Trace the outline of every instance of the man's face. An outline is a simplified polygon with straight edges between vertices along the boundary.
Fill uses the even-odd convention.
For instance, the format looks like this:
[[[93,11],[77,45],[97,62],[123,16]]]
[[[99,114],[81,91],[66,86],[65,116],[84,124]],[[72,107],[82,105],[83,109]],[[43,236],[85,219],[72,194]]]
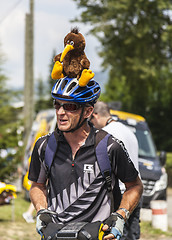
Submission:
[[[56,109],[57,123],[58,129],[62,131],[69,131],[77,126],[78,123],[81,115],[82,109],[80,105],[76,103],[72,102],[64,101],[60,100],[56,100],[55,105],[54,105]],[[89,111],[88,110],[88,108],[93,108],[91,107],[85,107],[82,118],[81,122],[86,118],[87,118],[91,115],[92,111]],[[89,112],[91,113],[89,114],[88,112]]]

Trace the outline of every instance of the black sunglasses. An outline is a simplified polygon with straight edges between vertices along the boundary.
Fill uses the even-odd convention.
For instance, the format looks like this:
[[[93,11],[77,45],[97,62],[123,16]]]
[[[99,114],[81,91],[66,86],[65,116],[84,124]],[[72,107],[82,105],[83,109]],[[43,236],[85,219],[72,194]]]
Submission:
[[[76,103],[59,103],[58,101],[54,100],[53,104],[54,102],[54,108],[57,110],[59,110],[62,106],[65,111],[74,112],[78,110],[78,109],[82,106]]]

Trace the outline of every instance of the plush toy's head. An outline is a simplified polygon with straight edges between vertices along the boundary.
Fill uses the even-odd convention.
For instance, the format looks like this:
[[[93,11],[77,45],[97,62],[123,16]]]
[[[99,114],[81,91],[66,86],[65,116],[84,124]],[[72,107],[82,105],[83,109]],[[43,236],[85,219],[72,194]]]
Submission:
[[[80,33],[79,32],[78,28],[76,27],[72,29],[71,32],[66,35],[64,39],[64,44],[65,50],[63,52],[61,58],[61,60],[62,62],[64,58],[67,53],[67,52],[72,51],[75,55],[79,55],[84,51],[85,47],[85,40],[84,36]]]
[[[72,45],[74,48],[74,49],[78,51],[79,53],[83,51],[85,47],[85,40],[84,36],[80,33],[79,32],[78,28],[76,27],[72,29],[71,32],[66,35],[64,39],[64,46],[66,46],[68,44]]]

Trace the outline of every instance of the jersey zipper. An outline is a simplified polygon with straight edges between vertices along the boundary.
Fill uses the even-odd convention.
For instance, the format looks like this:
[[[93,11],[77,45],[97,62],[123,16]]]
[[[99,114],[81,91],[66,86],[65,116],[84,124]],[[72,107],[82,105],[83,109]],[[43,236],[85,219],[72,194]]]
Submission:
[[[76,157],[78,153],[80,150],[79,148],[78,151],[76,153],[74,159],[72,155],[72,172],[73,172],[75,167],[75,163]]]
[[[74,170],[75,162],[73,158],[72,159],[72,173]]]

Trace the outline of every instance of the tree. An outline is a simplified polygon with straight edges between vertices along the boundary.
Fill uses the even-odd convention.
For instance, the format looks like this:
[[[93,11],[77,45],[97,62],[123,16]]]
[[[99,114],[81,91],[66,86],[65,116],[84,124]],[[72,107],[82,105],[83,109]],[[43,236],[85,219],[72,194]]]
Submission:
[[[55,55],[55,50],[53,50],[53,52],[50,64],[49,65],[49,71],[48,78],[47,82],[43,82],[42,78],[39,78],[38,81],[38,85],[36,89],[38,89],[37,92],[36,96],[37,100],[36,99],[35,110],[37,114],[40,110],[43,110],[48,109],[53,107],[52,99],[51,95],[51,91],[53,86],[55,83],[55,81],[51,79],[51,74],[54,64],[53,60]]]
[[[3,70],[2,66],[4,62],[4,59],[2,53],[0,56],[0,112],[0,181],[3,181],[9,179],[16,172],[18,163],[21,163],[21,153],[22,153],[21,149],[18,144],[21,139],[21,134],[17,134],[18,131],[21,124],[18,118],[18,113],[16,108],[12,107],[10,103],[12,98],[13,94],[10,90],[8,90],[6,85],[7,77]]]
[[[46,95],[47,90],[46,92],[47,86],[46,88],[46,83],[44,83],[41,77],[38,80],[38,84],[36,88],[37,89],[36,96],[35,111],[37,114],[40,111],[48,108],[48,103]]]
[[[135,113],[143,115],[147,118],[151,125],[153,124],[152,120],[159,121],[153,117],[158,117],[158,112],[162,112],[165,117],[171,98],[169,86],[172,85],[171,75],[172,57],[172,16],[171,18],[172,2],[169,0],[161,0],[157,1],[153,0],[140,0],[136,1],[130,0],[99,0],[95,1],[91,0],[74,0],[79,8],[83,8],[81,15],[77,20],[87,23],[91,26],[91,33],[95,35],[100,41],[102,48],[99,53],[103,60],[103,67],[109,69],[109,79],[104,96],[105,101],[121,101],[123,105],[123,109]],[[152,108],[157,113],[153,116],[151,112]],[[171,120],[168,120],[168,126],[171,126]],[[169,136],[168,132],[164,132],[164,138],[166,134]]]
[[[51,78],[51,74],[54,64],[54,58],[56,55],[56,53],[55,48],[53,51],[51,60],[49,66],[48,82],[48,93],[47,93],[49,97],[48,100],[48,107],[51,108],[53,107],[51,93],[53,85],[54,87],[55,81]]]

